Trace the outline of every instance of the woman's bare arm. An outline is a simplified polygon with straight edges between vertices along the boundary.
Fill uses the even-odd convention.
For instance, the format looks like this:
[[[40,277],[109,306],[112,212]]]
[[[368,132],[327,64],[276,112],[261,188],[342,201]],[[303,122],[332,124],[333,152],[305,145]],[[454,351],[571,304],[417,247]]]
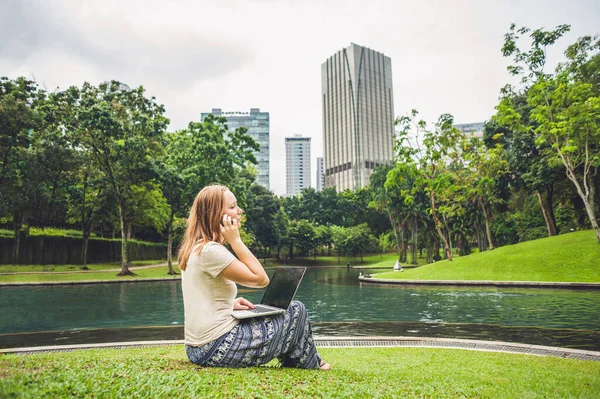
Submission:
[[[239,228],[236,220],[233,220],[221,226],[221,232],[239,258],[235,260],[221,272],[222,276],[241,285],[248,287],[262,288],[268,285],[269,279],[261,264],[257,259],[242,241],[239,235]]]

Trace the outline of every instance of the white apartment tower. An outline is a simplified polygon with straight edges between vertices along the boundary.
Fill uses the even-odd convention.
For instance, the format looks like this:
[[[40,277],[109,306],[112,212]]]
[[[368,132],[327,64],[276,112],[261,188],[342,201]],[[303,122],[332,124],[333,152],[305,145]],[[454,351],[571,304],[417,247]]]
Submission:
[[[259,108],[251,108],[249,112],[231,111],[233,112],[225,112],[218,108],[213,108],[210,113],[201,113],[201,122],[210,114],[227,118],[228,131],[233,131],[240,127],[247,127],[247,134],[251,136],[259,145],[260,149],[254,153],[258,163],[257,166],[258,172],[257,183],[270,190],[270,118],[268,112],[261,112]]]
[[[350,46],[339,51],[322,64],[322,98],[325,187],[336,187],[338,192],[347,189],[353,190],[368,185],[370,175],[376,166],[391,163],[393,155],[394,119],[393,93],[391,59],[383,54],[352,43]]]
[[[474,122],[476,123],[457,124],[453,126],[458,129],[464,133],[465,137],[470,138],[482,138],[485,126],[485,122]]]
[[[291,138],[285,138],[286,158],[286,196],[293,196],[301,193],[304,188],[310,187],[311,177],[311,171],[310,138],[302,136],[298,134]]]

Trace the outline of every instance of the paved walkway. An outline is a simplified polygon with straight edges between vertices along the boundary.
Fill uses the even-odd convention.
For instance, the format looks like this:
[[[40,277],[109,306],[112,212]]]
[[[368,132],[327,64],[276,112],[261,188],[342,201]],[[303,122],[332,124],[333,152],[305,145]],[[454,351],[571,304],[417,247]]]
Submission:
[[[534,345],[504,342],[443,338],[415,337],[337,337],[315,336],[315,342],[318,348],[345,348],[368,347],[411,347],[448,348],[468,350],[511,353],[544,356],[551,356],[584,360],[600,361],[600,352],[556,347]],[[0,349],[0,354],[17,354],[22,355],[40,353],[96,349],[146,347],[172,345],[183,345],[183,340],[165,340],[157,341],[114,342],[110,343],[52,346]]]

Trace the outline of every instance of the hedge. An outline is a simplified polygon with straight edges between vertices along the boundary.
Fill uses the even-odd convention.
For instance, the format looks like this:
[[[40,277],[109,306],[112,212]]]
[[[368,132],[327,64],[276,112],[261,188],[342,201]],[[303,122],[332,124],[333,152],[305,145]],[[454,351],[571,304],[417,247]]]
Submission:
[[[0,264],[83,264],[82,253],[83,239],[74,237],[44,236],[29,236],[21,239],[18,257],[13,257],[15,237],[0,237]],[[121,261],[121,240],[90,238],[88,244],[87,263],[116,262]],[[167,243],[153,243],[137,241],[128,241],[128,257],[130,261],[137,260],[166,259]]]

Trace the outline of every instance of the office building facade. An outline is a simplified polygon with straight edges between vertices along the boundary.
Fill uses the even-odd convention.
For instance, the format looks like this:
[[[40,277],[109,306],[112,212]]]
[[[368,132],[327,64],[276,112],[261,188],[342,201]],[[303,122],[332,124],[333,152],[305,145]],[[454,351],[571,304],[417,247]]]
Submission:
[[[483,138],[483,133],[485,122],[475,122],[477,123],[457,124],[453,126],[464,133],[467,138]]]
[[[259,151],[254,154],[257,160],[258,177],[256,182],[270,190],[270,121],[268,112],[261,112],[259,108],[251,108],[249,112],[223,112],[220,108],[215,108],[209,113],[201,113],[201,122],[210,114],[221,117],[225,117],[227,120],[228,131],[233,131],[240,127],[246,127],[249,135],[258,143],[260,147]]]
[[[324,187],[325,182],[324,167],[323,157],[317,157],[316,168],[316,191],[322,191]]]
[[[286,196],[293,196],[301,193],[304,188],[310,187],[311,179],[311,152],[310,145],[311,139],[300,135],[295,135],[295,137],[289,138],[285,138],[286,158]]]
[[[368,185],[370,175],[377,166],[391,163],[393,155],[394,135],[394,110],[391,59],[383,54],[352,43],[350,46],[339,51],[322,64],[322,98],[325,187],[336,187],[337,191],[352,190]]]

